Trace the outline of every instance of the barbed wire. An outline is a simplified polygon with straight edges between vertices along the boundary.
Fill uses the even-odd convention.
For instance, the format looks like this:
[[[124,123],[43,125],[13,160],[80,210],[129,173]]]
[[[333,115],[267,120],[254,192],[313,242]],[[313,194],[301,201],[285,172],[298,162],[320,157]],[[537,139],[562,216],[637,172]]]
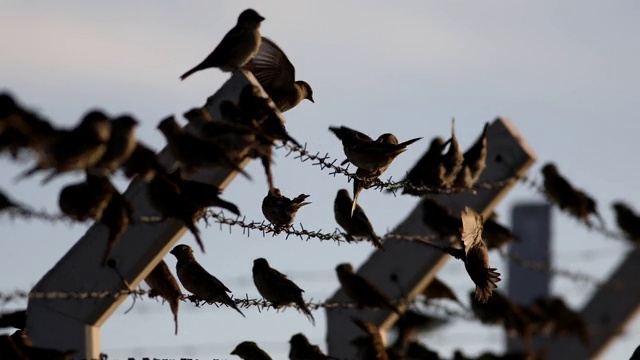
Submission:
[[[450,194],[467,191],[474,192],[478,190],[489,190],[503,187],[517,181],[519,177],[513,176],[505,179],[490,183],[478,183],[468,189],[436,188],[425,186],[418,186],[411,184],[409,180],[395,181],[390,177],[384,181],[377,178],[371,180],[366,184],[365,188],[372,188],[380,191],[387,190],[395,194],[398,189],[406,189],[410,191],[407,195],[418,194],[421,196],[428,194]],[[321,170],[330,169],[330,175],[341,174],[348,177],[349,182],[356,176],[354,172],[349,172],[350,162],[346,166],[336,165],[338,159],[330,156],[328,152],[323,155],[320,152],[312,153],[308,151],[306,143],[302,146],[287,143],[282,145],[275,145],[276,149],[284,148],[286,151],[285,158],[295,153],[294,159],[298,159],[302,162],[313,161],[312,166],[319,166]]]

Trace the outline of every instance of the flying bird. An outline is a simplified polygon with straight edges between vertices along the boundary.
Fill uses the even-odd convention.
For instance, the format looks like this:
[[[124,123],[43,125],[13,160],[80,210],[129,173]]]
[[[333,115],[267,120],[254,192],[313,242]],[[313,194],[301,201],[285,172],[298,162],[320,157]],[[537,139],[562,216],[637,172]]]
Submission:
[[[357,205],[352,217],[350,213],[352,204],[352,200],[347,189],[342,189],[337,192],[334,202],[334,214],[336,222],[346,231],[346,240],[351,241],[360,238],[365,238],[372,242],[376,248],[384,249],[379,237],[376,234],[368,218],[360,206]]]
[[[195,72],[209,68],[217,67],[224,72],[230,72],[242,68],[257,52],[260,46],[261,37],[259,31],[260,24],[265,18],[252,9],[245,9],[239,16],[236,24],[224,37],[215,49],[200,63],[182,75],[179,79],[183,80]]]
[[[384,294],[373,284],[368,280],[353,271],[353,267],[348,263],[342,263],[335,268],[337,276],[343,290],[347,296],[355,302],[359,308],[369,307],[372,308],[380,308],[385,307],[393,311],[399,315],[401,315],[400,311],[396,306],[392,304],[388,296]]]
[[[311,195],[301,194],[292,199],[282,195],[280,189],[274,188],[273,190],[269,190],[262,203],[262,211],[265,218],[269,221],[278,229],[283,229],[288,227],[292,224],[297,213],[300,208],[311,203],[304,201]]]
[[[304,98],[314,103],[312,87],[306,82],[301,80],[295,81],[295,68],[284,52],[270,39],[262,37],[258,52],[244,67],[245,70],[251,71],[263,88],[271,98],[281,112],[288,111],[300,103]]]
[[[244,317],[246,317],[227,293],[232,293],[222,282],[205,270],[196,260],[193,254],[193,250],[187,245],[180,244],[173,248],[170,253],[176,257],[177,261],[176,267],[178,278],[183,287],[198,298],[210,303],[215,302],[222,303],[234,309]]]
[[[290,305],[291,303],[295,303],[305,314],[309,319],[314,326],[315,320],[310,310],[306,304],[302,296],[303,290],[299,287],[285,275],[270,266],[267,260],[263,258],[259,258],[254,260],[252,271],[254,283],[260,294],[276,308]]]

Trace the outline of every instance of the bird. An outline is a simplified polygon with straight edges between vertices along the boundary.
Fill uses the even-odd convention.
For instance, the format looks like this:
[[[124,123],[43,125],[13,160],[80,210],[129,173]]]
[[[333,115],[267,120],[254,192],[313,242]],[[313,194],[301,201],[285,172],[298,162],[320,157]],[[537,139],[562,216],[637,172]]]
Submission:
[[[62,188],[59,194],[58,201],[59,207],[63,213],[72,219],[81,222],[89,219],[98,220],[102,218],[103,214],[116,190],[111,183],[107,176],[91,174],[87,173],[85,181],[77,183],[70,184]]]
[[[590,214],[595,215],[604,227],[604,222],[597,210],[595,200],[583,191],[574,187],[558,170],[554,163],[549,162],[544,165],[541,170],[544,178],[543,183],[544,192],[548,199],[559,206],[561,210],[564,210],[580,220],[584,221],[588,226],[592,225],[589,219]]]
[[[169,303],[170,308],[173,315],[174,323],[174,334],[177,335],[178,331],[178,317],[179,305],[182,294],[181,290],[175,278],[171,273],[168,266],[164,260],[161,260],[147,276],[144,281],[150,288],[150,295],[159,296]]]
[[[182,75],[179,79],[183,80],[195,72],[209,68],[217,67],[224,72],[229,72],[237,70],[243,67],[257,52],[260,46],[261,38],[259,30],[260,24],[265,18],[252,9],[245,9],[239,16],[236,24],[223,38],[213,51],[200,63]]]
[[[345,294],[357,304],[358,308],[366,308],[364,307],[379,308],[386,307],[401,316],[400,310],[392,303],[388,296],[384,294],[373,284],[370,281],[356,273],[354,273],[352,265],[348,263],[341,263],[335,268],[338,279]]]
[[[252,178],[235,162],[228,155],[225,150],[220,144],[188,132],[178,124],[173,116],[170,116],[161,121],[157,127],[165,137],[170,152],[188,171],[193,172],[199,167],[204,166],[222,166],[236,171],[240,173],[248,179]]]
[[[126,161],[121,164],[121,168],[125,176],[130,179],[136,176],[144,180],[149,180],[157,172],[163,173],[164,169],[157,159],[155,151],[138,141],[132,153]]]
[[[252,341],[244,341],[237,345],[234,350],[229,354],[236,355],[244,360],[272,360],[271,357],[254,342]]]
[[[50,140],[37,151],[37,164],[17,176],[15,180],[20,180],[30,176],[42,170],[50,170],[49,175],[43,179],[42,184],[46,184],[59,174],[75,170],[86,170],[95,165],[103,156],[107,148],[107,143],[111,135],[111,122],[105,113],[100,110],[94,109],[85,114],[78,125],[69,130],[57,130],[50,136]]]
[[[329,360],[330,358],[322,352],[318,346],[310,343],[306,336],[302,333],[297,333],[291,337],[289,342],[290,346],[289,357],[290,360]]]
[[[106,146],[105,152],[95,166],[95,168],[106,170],[110,174],[114,173],[131,155],[134,151],[137,145],[136,138],[136,132],[139,122],[130,115],[124,115],[111,120],[111,134]]]
[[[476,141],[464,154],[464,160],[461,169],[454,182],[454,187],[460,190],[472,188],[474,184],[476,184],[479,178],[486,167],[487,145],[487,131],[489,126],[489,122],[486,122],[480,136]]]
[[[509,229],[497,222],[497,214],[493,211],[490,216],[485,220],[483,228],[483,239],[488,250],[497,249],[501,249],[505,245],[519,240],[517,236]]]
[[[0,356],[2,359],[13,360],[32,360],[36,359],[41,360],[68,360],[72,358],[70,357],[79,351],[73,349],[62,351],[57,349],[37,347],[33,346],[32,341],[24,331],[19,330],[10,335],[6,335],[0,336]]]
[[[181,244],[173,248],[170,253],[174,255],[177,260],[176,269],[179,280],[183,287],[198,298],[209,303],[216,302],[222,303],[234,309],[244,317],[246,317],[227,293],[232,293],[223,283],[204,269],[195,259],[192,248],[187,245]]]
[[[375,140],[371,139],[368,135],[345,126],[337,127],[332,126],[328,129],[335,134],[342,142],[344,152],[350,162],[358,168],[374,173],[379,173],[378,176],[384,172],[398,155],[405,151],[409,145],[423,138],[420,137],[399,143],[395,135],[388,133],[382,134]]]
[[[298,306],[300,310],[304,312],[315,327],[315,320],[310,310],[306,304],[302,296],[303,290],[299,287],[285,275],[270,266],[268,262],[265,258],[258,258],[254,260],[252,271],[254,283],[260,295],[272,304],[275,309],[283,306],[287,306],[294,302]]]
[[[292,199],[282,195],[280,189],[274,188],[273,190],[269,190],[262,202],[262,212],[266,219],[274,225],[277,229],[281,230],[288,227],[292,224],[297,213],[300,208],[311,203],[304,201],[311,195],[301,194]]]
[[[182,221],[187,228],[194,236],[201,250],[204,252],[204,246],[200,236],[200,232],[195,223],[195,217],[201,212],[201,208],[197,205],[185,198],[180,191],[180,187],[173,181],[168,174],[157,173],[147,184],[147,192],[150,203],[155,210],[159,212],[162,218],[174,218]]]
[[[352,317],[352,322],[365,332],[366,336],[354,339],[351,343],[357,346],[359,358],[363,360],[389,360],[384,343],[378,327],[371,322]]]
[[[295,68],[284,52],[271,40],[263,36],[258,50],[254,57],[244,66],[244,69],[250,71],[256,78],[262,87],[274,102],[279,110],[284,113],[299,104],[302,100],[306,99],[314,103],[312,87],[305,81],[299,80],[295,81]]]
[[[427,301],[430,299],[448,299],[456,302],[462,307],[466,309],[466,307],[458,298],[451,288],[442,281],[435,277],[423,291],[422,294],[425,295]]]
[[[463,250],[458,251],[459,258],[463,260],[467,271],[471,279],[476,285],[475,296],[479,301],[484,303],[488,301],[492,294],[492,289],[496,288],[497,284],[500,280],[500,274],[496,272],[496,268],[490,268],[487,249],[482,239],[483,221],[482,216],[467,206],[461,213],[462,226],[461,241],[463,246]]]
[[[370,182],[378,178],[390,165],[395,158],[407,149],[407,146],[421,139],[421,137],[409,140],[399,144],[396,136],[390,133],[386,133],[379,136],[375,141],[367,135],[363,133],[345,126],[337,127],[332,126],[328,129],[335,134],[341,141],[343,145],[343,149],[348,161],[357,167],[356,175],[354,179],[354,191],[351,214],[355,211],[358,195]]]
[[[351,241],[357,238],[366,238],[373,243],[376,248],[384,249],[379,237],[376,234],[371,224],[364,211],[359,205],[357,205],[352,217],[350,214],[352,203],[348,190],[342,189],[337,192],[334,202],[334,214],[336,222],[346,231],[346,240]]]
[[[234,204],[224,200],[219,197],[221,193],[220,188],[214,185],[197,181],[185,179],[183,173],[180,168],[178,168],[168,175],[172,182],[178,186],[180,194],[189,202],[201,209],[212,207],[220,207],[229,211],[238,216],[240,216],[240,209]]]
[[[464,160],[464,156],[461,150],[456,136],[455,135],[455,130],[454,125],[455,119],[452,119],[451,126],[451,138],[446,142],[449,144],[449,148],[447,152],[441,156],[441,162],[445,171],[443,179],[443,186],[446,188],[450,188],[453,184],[463,165]]]
[[[424,224],[440,237],[456,237],[460,235],[460,230],[462,227],[462,223],[460,218],[450,214],[448,210],[435,200],[430,198],[423,198],[422,205],[423,214],[422,219]]]
[[[241,116],[245,123],[254,121],[257,122],[260,131],[266,136],[274,140],[278,140],[284,142],[290,142],[299,147],[301,146],[287,131],[282,117],[276,105],[270,98],[263,96],[263,93],[259,87],[252,84],[248,84],[241,91],[238,104]]]
[[[111,251],[117,242],[124,233],[130,224],[134,222],[133,214],[133,210],[128,200],[114,188],[112,195],[99,220],[99,222],[107,227],[108,231],[107,247],[106,248],[102,260],[102,266],[106,265]]]
[[[446,170],[442,162],[442,152],[446,145],[445,140],[441,137],[434,137],[430,143],[428,149],[424,154],[409,171],[404,180],[408,183],[403,189],[403,194],[418,195],[422,195],[431,190],[438,190],[445,182]]]
[[[635,243],[640,243],[640,217],[632,210],[630,206],[625,203],[621,201],[617,201],[612,203],[612,207],[615,213],[616,219],[617,224],[620,229],[625,234],[626,238],[630,240]]]

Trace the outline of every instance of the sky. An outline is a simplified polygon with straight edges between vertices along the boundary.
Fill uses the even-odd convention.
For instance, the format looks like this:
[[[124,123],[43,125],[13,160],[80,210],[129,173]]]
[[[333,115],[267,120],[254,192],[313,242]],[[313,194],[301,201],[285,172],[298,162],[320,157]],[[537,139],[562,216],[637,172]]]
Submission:
[[[47,3],[5,2],[0,17],[0,91],[8,91],[59,126],[73,126],[88,109],[98,107],[112,114],[131,113],[142,122],[137,137],[157,150],[165,145],[156,125],[163,118],[203,104],[230,76],[215,69],[202,71],[181,82],[178,77],[210,53],[245,8],[252,7],[266,18],[260,31],[282,47],[296,67],[296,77],[312,84],[316,103],[305,102],[285,114],[288,132],[311,149],[343,159],[341,145],[327,127],[344,124],[373,136],[392,131],[401,141],[417,136],[425,137],[396,159],[383,177],[399,178],[419,158],[433,136],[447,136],[453,116],[461,145],[466,148],[475,140],[483,124],[500,116],[510,119],[539,157],[529,173],[538,180],[540,165],[552,160],[574,183],[596,197],[607,224],[614,225],[609,203],[622,198],[640,210],[640,171],[636,171],[640,85],[637,1],[457,1],[353,2],[244,1],[136,2],[117,0],[99,3],[67,0]],[[246,310],[246,320],[230,309],[210,307],[198,310],[181,303],[179,335],[175,337],[168,307],[150,300],[138,301],[129,313],[124,313],[131,303],[128,299],[102,327],[102,350],[114,359],[149,357],[235,358],[229,354],[240,341],[254,340],[275,359],[287,357],[289,337],[300,331],[326,350],[325,314],[319,310],[315,328],[296,310],[282,312]],[[306,290],[305,297],[322,302],[339,287],[333,267],[347,261],[357,266],[366,260],[373,249],[367,244],[342,246],[329,242],[300,241],[295,238],[248,236],[199,223],[208,251],[205,255],[196,252],[197,259],[236,294],[259,297],[250,277],[253,258],[263,257]],[[4,274],[0,292],[29,289],[58,261],[87,229],[87,225],[52,224],[1,217],[0,269]],[[629,250],[629,245],[594,234],[554,209],[553,216],[553,263],[604,279]],[[335,177],[276,151],[274,170],[275,183],[288,197],[307,192],[313,204],[301,210],[295,220],[309,229],[335,229],[332,208],[336,190],[350,186],[344,177]],[[42,187],[38,176],[16,183],[12,179],[30,163],[0,158],[0,188],[31,207],[57,212],[58,189],[83,177],[79,174],[64,175]],[[459,322],[422,339],[445,356],[460,347],[468,354],[502,349],[500,329]],[[410,212],[417,200],[368,190],[358,200],[380,235],[390,230]],[[258,161],[247,166],[255,181],[237,177],[224,192],[224,198],[236,203],[247,219],[264,220],[259,206],[267,190]],[[640,340],[640,324],[636,319],[623,331],[602,359],[628,359]],[[583,306],[595,288],[554,277],[551,289],[575,307]],[[460,262],[450,261],[439,274],[464,300],[472,285]],[[517,185],[496,209],[508,224],[512,207],[519,202],[542,202],[542,197],[524,185]],[[3,305],[2,311],[26,305],[20,302]],[[497,254],[492,254],[492,264],[504,268]],[[188,233],[179,242],[195,245]],[[120,176],[115,184],[122,190],[127,184]],[[173,270],[176,261],[169,255],[165,259]]]

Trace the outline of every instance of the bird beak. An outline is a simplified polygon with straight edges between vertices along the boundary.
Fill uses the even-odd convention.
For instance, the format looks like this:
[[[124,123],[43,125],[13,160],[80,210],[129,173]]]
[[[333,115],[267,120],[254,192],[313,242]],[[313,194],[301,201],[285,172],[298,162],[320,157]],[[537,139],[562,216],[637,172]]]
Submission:
[[[259,16],[259,22],[261,22],[265,20],[265,18],[261,16]]]
[[[315,102],[312,96],[309,96],[307,99],[313,103],[315,103]]]

